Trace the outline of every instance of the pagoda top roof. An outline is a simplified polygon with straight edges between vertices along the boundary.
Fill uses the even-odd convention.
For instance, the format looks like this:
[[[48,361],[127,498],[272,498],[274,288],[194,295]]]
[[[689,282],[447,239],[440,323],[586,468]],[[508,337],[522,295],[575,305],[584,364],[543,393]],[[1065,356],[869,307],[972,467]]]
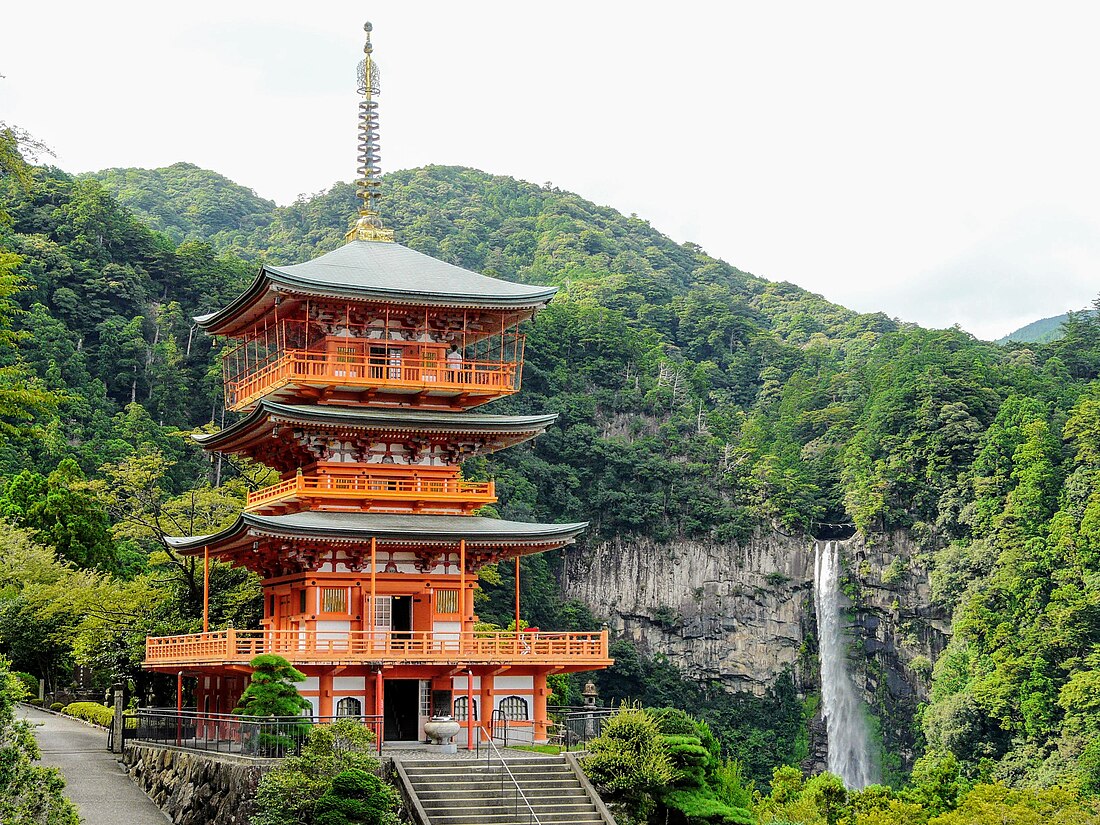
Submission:
[[[556,287],[524,285],[486,276],[437,259],[396,243],[354,240],[311,261],[287,266],[263,265],[251,286],[221,310],[194,318],[201,328],[212,334],[229,334],[238,323],[254,317],[258,308],[274,301],[274,293],[296,293],[304,296],[331,297],[421,306],[442,306],[458,308],[534,310],[546,305],[557,291]]]
[[[215,534],[190,537],[165,537],[165,543],[184,554],[200,554],[204,547],[226,549],[257,536],[321,539],[334,542],[366,543],[372,538],[389,543],[429,544],[452,543],[465,539],[476,548],[506,545],[563,545],[571,542],[589,523],[550,524],[518,522],[474,516],[416,515],[321,511],[304,511],[298,513],[268,516],[243,512],[231,526]]]

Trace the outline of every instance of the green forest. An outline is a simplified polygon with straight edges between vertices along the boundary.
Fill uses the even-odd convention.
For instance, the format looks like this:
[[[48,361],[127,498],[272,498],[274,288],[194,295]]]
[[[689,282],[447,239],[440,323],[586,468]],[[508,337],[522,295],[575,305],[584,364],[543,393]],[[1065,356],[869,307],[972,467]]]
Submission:
[[[931,700],[911,722],[920,749],[909,798],[888,790],[859,822],[978,821],[949,817],[981,792],[1028,803],[1057,793],[1088,800],[1100,788],[1100,316],[1071,312],[1057,341],[1035,344],[982,342],[958,328],[932,331],[878,314],[857,314],[789,283],[766,281],[662,235],[644,221],[559,190],[460,167],[429,167],[386,174],[383,218],[404,245],[490,276],[561,287],[551,306],[529,325],[522,394],[492,404],[493,412],[557,412],[558,424],[534,443],[466,464],[467,475],[496,478],[501,518],[591,522],[589,545],[614,537],[704,538],[733,545],[772,530],[813,538],[820,523],[848,524],[868,538],[903,531],[912,537],[931,572],[931,600],[953,618],[950,644],[929,672]],[[340,245],[357,206],[349,183],[281,208],[216,174],[185,163],[158,170],[118,169],[81,177],[24,162],[9,131],[0,154],[0,653],[53,690],[72,681],[74,665],[86,666],[99,686],[123,679],[144,700],[166,702],[171,690],[140,671],[145,637],[200,630],[202,582],[195,560],[174,555],[162,537],[210,532],[235,519],[247,490],[266,483],[264,468],[213,459],[192,446],[189,433],[225,425],[218,347],[195,327],[191,316],[219,308],[252,279],[260,261],[303,261]],[[767,696],[731,694],[682,679],[675,666],[617,641],[616,666],[598,677],[602,697],[684,707],[705,717],[726,756],[789,817],[805,788],[781,768],[804,758],[807,717],[793,677],[781,677]],[[562,630],[598,628],[601,616],[560,596],[558,556],[525,558],[523,602],[531,623]],[[242,570],[216,565],[211,578],[211,627],[256,626],[260,610],[256,580]],[[481,618],[507,625],[512,580],[504,568],[485,577]],[[561,685],[566,702],[578,685]]]

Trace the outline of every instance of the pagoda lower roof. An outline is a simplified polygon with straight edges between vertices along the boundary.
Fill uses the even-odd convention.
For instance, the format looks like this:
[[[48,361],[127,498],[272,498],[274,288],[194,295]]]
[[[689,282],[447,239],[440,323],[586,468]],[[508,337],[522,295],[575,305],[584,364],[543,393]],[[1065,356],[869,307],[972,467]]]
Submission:
[[[198,555],[206,547],[213,553],[251,542],[258,537],[317,540],[362,544],[374,539],[388,545],[405,544],[412,545],[453,544],[464,539],[471,548],[532,545],[560,546],[572,542],[588,523],[551,524],[518,522],[475,516],[415,515],[320,511],[304,511],[297,513],[271,516],[243,513],[233,525],[215,534],[190,537],[165,537],[167,545],[185,555]]]
[[[397,243],[356,240],[308,262],[286,266],[264,264],[252,285],[223,309],[194,319],[209,334],[229,334],[274,299],[274,293],[281,292],[310,296],[425,306],[486,309],[534,310],[546,305],[557,291],[555,287],[525,285],[489,277],[428,256]]]
[[[193,435],[194,440],[207,449],[222,452],[239,448],[257,437],[269,435],[273,423],[332,430],[459,434],[464,435],[480,434],[504,436],[508,447],[540,434],[557,418],[557,414],[518,416],[357,407],[329,405],[294,405],[261,400],[247,416],[215,433]]]

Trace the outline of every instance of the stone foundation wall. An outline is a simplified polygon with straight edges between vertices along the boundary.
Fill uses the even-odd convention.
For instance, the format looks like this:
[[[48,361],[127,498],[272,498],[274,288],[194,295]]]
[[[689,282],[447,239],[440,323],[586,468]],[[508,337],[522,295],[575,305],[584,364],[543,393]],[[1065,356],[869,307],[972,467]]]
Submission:
[[[246,760],[224,755],[191,752],[127,743],[123,755],[123,761],[130,776],[176,825],[248,825],[256,787],[263,772],[276,764],[278,760]]]

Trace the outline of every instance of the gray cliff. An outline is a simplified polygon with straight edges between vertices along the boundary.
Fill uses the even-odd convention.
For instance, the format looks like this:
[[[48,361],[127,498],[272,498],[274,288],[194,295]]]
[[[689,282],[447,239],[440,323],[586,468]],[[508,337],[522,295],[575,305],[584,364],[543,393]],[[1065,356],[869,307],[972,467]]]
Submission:
[[[813,538],[769,532],[742,544],[721,544],[704,541],[655,542],[643,537],[629,537],[586,548],[577,546],[566,555],[563,586],[566,596],[579,599],[608,620],[613,636],[626,637],[645,655],[664,654],[688,679],[720,683],[728,690],[763,694],[786,669],[804,694],[814,693],[818,683],[813,595]],[[928,578],[921,550],[906,533],[851,538],[841,546],[841,562],[847,573],[844,589],[852,599],[853,649],[850,660],[867,701],[880,721],[889,761],[901,769],[912,764],[912,719],[919,703],[927,699],[931,665],[946,643],[950,621],[930,606]],[[821,725],[811,721],[812,756],[806,769],[822,767]]]

